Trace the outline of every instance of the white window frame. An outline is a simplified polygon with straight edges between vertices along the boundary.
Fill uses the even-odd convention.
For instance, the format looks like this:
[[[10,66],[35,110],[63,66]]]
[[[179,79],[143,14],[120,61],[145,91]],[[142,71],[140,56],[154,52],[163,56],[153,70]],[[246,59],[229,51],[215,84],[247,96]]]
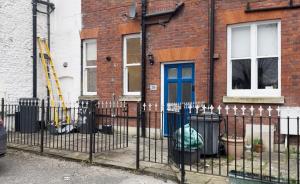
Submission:
[[[281,97],[281,22],[278,20],[273,20],[271,21],[264,21],[231,25],[227,27],[227,96],[238,97]],[[267,56],[268,58],[273,57],[278,57],[278,89],[258,89],[257,58],[267,58],[265,57],[257,57],[257,26],[267,24],[271,24],[276,22],[278,30],[278,55],[274,56]],[[232,28],[242,27],[249,26],[250,28],[250,53],[251,51],[250,57],[244,58],[231,58],[231,52]],[[241,59],[251,59],[251,89],[232,89],[232,59],[236,60]]]
[[[141,92],[129,92],[128,89],[128,69],[126,69],[130,66],[141,66],[141,62],[139,63],[135,63],[127,64],[127,40],[129,39],[136,38],[140,38],[141,40],[141,34],[130,34],[132,35],[127,35],[123,37],[123,94],[126,96],[140,96],[141,94]]]
[[[87,62],[86,58],[87,44],[92,43],[96,43],[96,53],[97,51],[97,40],[95,39],[85,39],[87,40],[83,40],[83,69],[82,67],[83,71],[83,95],[97,95],[97,90],[96,88],[96,92],[88,92],[87,89],[87,69],[90,68],[97,68],[97,63],[96,66],[86,66],[86,60]],[[97,62],[97,52],[96,54],[96,64]],[[97,84],[96,85],[97,87]]]

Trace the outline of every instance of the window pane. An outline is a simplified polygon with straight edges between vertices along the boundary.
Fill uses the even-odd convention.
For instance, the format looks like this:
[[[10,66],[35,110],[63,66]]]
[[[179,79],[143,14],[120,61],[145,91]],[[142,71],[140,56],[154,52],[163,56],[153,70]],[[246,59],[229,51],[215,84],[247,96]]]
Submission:
[[[182,102],[192,102],[192,83],[183,83],[182,86]]]
[[[168,78],[171,79],[177,79],[177,68],[172,68],[168,69]]]
[[[185,78],[192,78],[192,68],[188,67],[186,68],[182,68],[182,77]]]
[[[140,38],[129,38],[131,39],[127,39],[127,64],[138,63],[142,62],[141,61],[141,47]]]
[[[278,33],[277,24],[267,24],[265,25],[259,25],[257,29],[258,29],[257,38],[258,45],[257,48],[257,52],[259,56],[277,56],[278,52]]]
[[[262,59],[258,59],[258,88],[261,89],[278,89],[278,58],[260,58]]]
[[[250,35],[250,26],[244,26],[246,27],[242,27],[232,28],[232,38],[231,42],[232,46],[231,50],[232,58],[237,58],[250,57]]]
[[[177,102],[177,83],[169,83],[168,86],[168,102],[171,103]]]
[[[251,89],[251,61],[250,59],[246,59],[244,60],[233,60],[232,63],[232,89]]]
[[[96,41],[94,42],[87,42],[86,47],[86,60],[95,60],[93,61],[97,60],[97,50]]]
[[[87,73],[87,92],[96,92],[96,80],[97,82],[96,73],[96,68],[88,68],[86,69]]]
[[[132,66],[128,67],[128,92],[140,92],[141,88],[141,66]]]

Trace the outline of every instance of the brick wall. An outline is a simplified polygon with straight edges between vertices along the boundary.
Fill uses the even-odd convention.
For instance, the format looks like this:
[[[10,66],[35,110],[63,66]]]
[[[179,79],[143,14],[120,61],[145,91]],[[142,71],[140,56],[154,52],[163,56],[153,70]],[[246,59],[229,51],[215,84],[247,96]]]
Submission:
[[[285,100],[285,105],[290,106],[299,106],[300,102],[299,94],[299,90],[300,74],[299,67],[300,55],[298,51],[300,50],[300,35],[298,31],[300,24],[299,9],[292,10],[248,13],[244,12],[246,6],[246,2],[242,0],[235,0],[225,1],[217,0],[216,8],[216,53],[220,53],[220,58],[215,65],[215,93],[216,103],[222,103],[222,97],[226,95],[227,83],[226,85],[227,73],[227,25],[248,22],[268,20],[281,20],[281,79],[282,83],[281,88],[282,88],[281,93]],[[269,7],[281,5],[287,5],[289,1],[283,0],[265,0],[261,1],[251,1],[251,7],[255,8],[262,7]],[[300,0],[296,0],[295,3],[300,3]]]
[[[160,87],[160,82],[161,62],[188,61],[195,62],[196,80],[196,101],[205,101],[207,97],[207,91],[208,41],[208,3],[195,0],[185,1],[185,6],[181,12],[173,18],[171,22],[165,26],[157,25],[148,27],[147,36],[147,53],[153,53],[155,58],[155,65],[150,65],[147,61],[147,101],[160,103],[161,90]],[[114,92],[117,99],[123,95],[122,66],[122,44],[124,35],[135,33],[140,33],[140,27],[141,5],[138,0],[138,18],[132,21],[124,16],[128,12],[131,1],[106,1],[104,0],[100,1],[82,0],[83,22],[83,29],[98,28],[97,51],[98,49],[97,87],[98,95],[101,100],[111,100]],[[148,13],[151,13],[174,8],[177,2],[176,0],[157,0],[148,2]],[[158,86],[157,92],[148,90],[150,84],[154,84]],[[131,112],[135,112],[136,108],[134,104],[130,104],[130,108]],[[106,56],[111,56],[112,60],[110,63],[105,60]]]
[[[155,65],[150,65],[147,61],[147,102],[160,102],[161,89],[160,84],[161,63],[179,61],[191,61],[195,63],[195,83],[196,101],[207,101],[208,94],[209,54],[209,2],[196,0],[184,0],[185,5],[182,11],[176,16],[165,26],[156,25],[152,26],[147,29],[147,53],[154,53]],[[300,72],[300,64],[298,64],[300,59],[300,35],[298,31],[300,24],[299,9],[294,10],[251,13],[248,14],[244,12],[246,5],[246,0],[216,0],[216,44],[215,48],[220,57],[215,64],[215,79],[214,83],[215,89],[215,104],[221,104],[223,96],[226,96],[227,68],[227,25],[251,21],[280,19],[282,26],[282,94],[285,98],[285,105],[295,106],[300,104],[299,92]],[[117,98],[121,97],[123,92],[122,75],[122,36],[127,34],[140,32],[140,1],[138,1],[138,18],[132,21],[124,16],[128,11],[131,1],[129,0],[100,0],[96,1],[92,0],[82,0],[83,22],[83,28],[89,29],[98,28],[98,50],[97,87],[98,95],[101,100],[111,100],[114,92]],[[150,0],[148,4],[148,12],[151,13],[163,10],[174,8],[178,0]],[[253,7],[267,7],[287,4],[287,0],[266,0],[254,1],[249,1]],[[155,84],[159,87],[157,91],[149,91],[149,84]],[[135,112],[136,107],[131,103],[131,113]],[[111,55],[112,61],[108,62],[104,59]],[[300,3],[298,0],[294,3]]]

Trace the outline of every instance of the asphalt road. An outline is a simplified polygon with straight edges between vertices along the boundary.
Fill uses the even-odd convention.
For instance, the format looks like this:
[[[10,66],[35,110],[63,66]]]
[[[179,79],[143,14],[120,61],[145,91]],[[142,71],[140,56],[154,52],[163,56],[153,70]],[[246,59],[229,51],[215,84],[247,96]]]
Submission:
[[[107,168],[103,168],[98,166],[90,166],[86,164],[73,162],[52,158],[40,156],[34,154],[18,151],[8,150],[8,154],[4,157],[0,159],[0,184],[64,184],[172,184],[175,182],[169,181],[165,181],[148,176],[138,175],[121,170]]]

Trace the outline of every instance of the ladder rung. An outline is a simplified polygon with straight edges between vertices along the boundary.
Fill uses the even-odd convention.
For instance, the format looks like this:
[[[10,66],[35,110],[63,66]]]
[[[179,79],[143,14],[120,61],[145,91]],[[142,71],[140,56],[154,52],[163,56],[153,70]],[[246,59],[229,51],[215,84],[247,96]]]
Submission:
[[[39,53],[39,56],[41,59],[42,55],[43,54],[45,59],[47,60],[51,59],[50,58],[47,53],[41,53]]]

